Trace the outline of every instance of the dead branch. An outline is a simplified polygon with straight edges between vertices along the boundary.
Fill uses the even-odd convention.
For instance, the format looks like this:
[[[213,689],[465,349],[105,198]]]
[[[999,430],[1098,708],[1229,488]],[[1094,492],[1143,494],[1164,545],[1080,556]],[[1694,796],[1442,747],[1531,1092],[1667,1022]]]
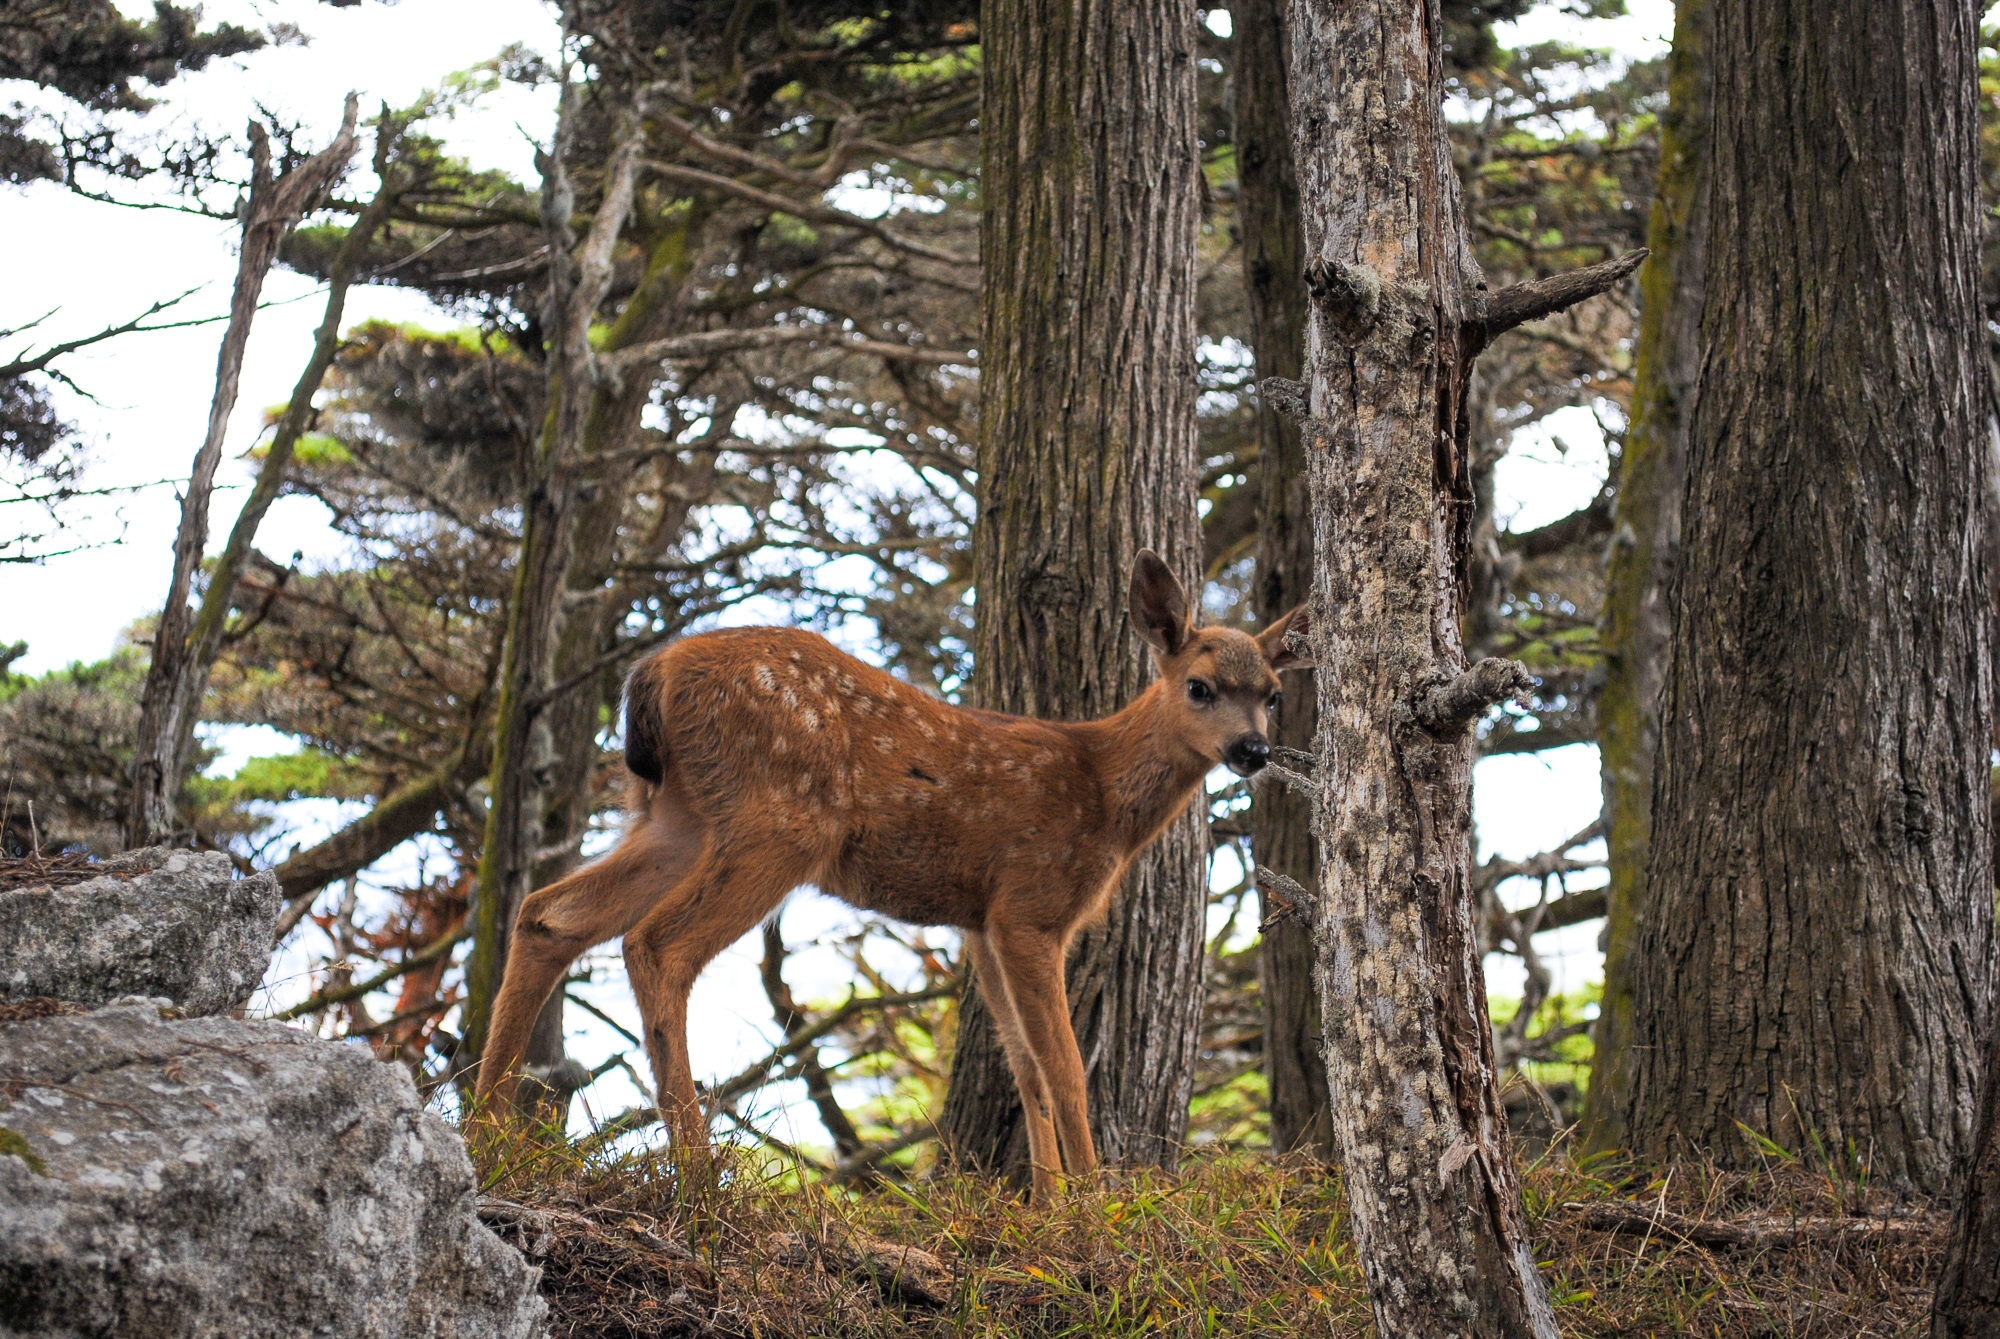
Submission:
[[[440,959],[471,935],[470,919],[460,921],[455,928],[429,945],[370,978],[334,989],[320,992],[299,1003],[270,1016],[272,1021],[288,1021],[364,996],[396,978]]]
[[[1659,1207],[1650,1209],[1637,1204],[1568,1202],[1562,1207],[1581,1227],[1611,1234],[1667,1237],[1692,1245],[1728,1249],[1783,1249],[1848,1240],[1881,1242],[1925,1240],[1938,1234],[1939,1224],[1926,1218],[1864,1219],[1816,1217],[1748,1219],[1738,1222],[1696,1220]]]

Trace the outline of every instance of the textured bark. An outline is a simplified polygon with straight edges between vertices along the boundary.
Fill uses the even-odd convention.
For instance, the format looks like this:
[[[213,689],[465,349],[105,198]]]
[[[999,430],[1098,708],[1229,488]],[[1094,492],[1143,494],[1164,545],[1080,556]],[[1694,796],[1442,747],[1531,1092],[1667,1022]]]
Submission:
[[[1240,0],[1232,6],[1231,107],[1239,189],[1237,212],[1251,336],[1258,377],[1299,377],[1307,316],[1300,247],[1297,178],[1292,162],[1284,0]],[[1325,1157],[1332,1149],[1310,927],[1294,919],[1269,924],[1258,945],[1271,1146],[1282,1153],[1306,1147]],[[1267,623],[1305,601],[1311,593],[1312,538],[1305,455],[1295,423],[1260,402],[1255,421],[1260,468],[1259,543],[1253,596],[1260,622]],[[1310,890],[1316,883],[1317,855],[1311,833],[1311,803],[1287,786],[1259,787],[1249,816],[1254,860]],[[1300,750],[1310,749],[1317,722],[1316,700],[1309,690],[1289,693],[1273,724],[1274,743]]]
[[[1933,1339],[2000,1339],[2000,1027],[1994,1027],[1986,1059],[1986,1073],[1974,1141],[1956,1179],[1959,1198],[1943,1269],[1934,1295]]]
[[[1633,981],[1628,1145],[1650,1158],[1696,1149],[1729,1163],[1755,1159],[1739,1124],[1796,1149],[1814,1134],[1829,1148],[1854,1148],[1879,1183],[1938,1192],[1972,1131],[1995,948],[1986,765],[1991,726],[1990,578],[1984,542],[1992,390],[1981,339],[1975,6],[1907,0],[1714,0],[1704,299],[1687,433],[1686,487],[1657,757],[1651,852]]]
[[[1557,1334],[1535,1263],[1495,1074],[1470,863],[1471,720],[1488,704],[1530,682],[1511,661],[1465,666],[1460,634],[1473,507],[1466,405],[1473,357],[1487,333],[1488,296],[1470,252],[1443,114],[1443,29],[1437,0],[1292,0],[1291,96],[1310,310],[1306,349],[1305,422],[1316,554],[1311,640],[1319,666],[1315,824],[1323,859],[1315,923],[1332,1117],[1356,1247],[1380,1333],[1399,1337]]]
[[[188,605],[207,541],[210,502],[228,421],[235,405],[243,358],[261,289],[284,235],[346,169],[355,147],[356,97],[348,96],[342,127],[329,147],[279,177],[272,174],[268,138],[260,126],[252,123],[253,179],[244,210],[239,260],[228,320],[219,353],[215,388],[205,439],[194,460],[177,531],[169,590],[158,622],[136,730],[132,788],[126,821],[126,844],[135,848],[167,839],[175,829],[178,792],[185,777],[194,725],[208,674],[189,642],[194,613]]]
[[[1128,581],[1136,553],[1153,547],[1194,590],[1200,558],[1195,433],[1195,250],[1199,213],[1195,72],[1195,6],[1188,0],[1088,6],[1069,0],[989,0],[983,9],[982,253],[985,257],[975,698],[986,708],[1060,719],[1101,717],[1126,704],[1148,680],[1151,665],[1126,617]],[[1170,1164],[1178,1159],[1192,1085],[1202,993],[1206,833],[1199,804],[1138,860],[1105,925],[1079,937],[1068,968],[1072,1018],[1086,1067],[1092,1135],[1106,1162]],[[1025,1163],[1025,1132],[1015,1086],[976,987],[967,994],[940,1134],[958,1159],[998,1170]]]
[[[1686,451],[1687,415],[1698,370],[1697,350],[1706,254],[1704,170],[1708,155],[1710,6],[1707,0],[1679,0],[1669,70],[1670,103],[1661,126],[1661,170],[1648,227],[1650,257],[1640,275],[1642,298],[1632,415],[1620,462],[1600,636],[1606,675],[1595,706],[1609,866],[1604,932],[1605,973],[1585,1113],[1585,1145],[1595,1152],[1623,1146],[1628,1102],[1632,979],[1649,846],[1660,689],[1664,678],[1668,643],[1667,593],[1677,553]]]

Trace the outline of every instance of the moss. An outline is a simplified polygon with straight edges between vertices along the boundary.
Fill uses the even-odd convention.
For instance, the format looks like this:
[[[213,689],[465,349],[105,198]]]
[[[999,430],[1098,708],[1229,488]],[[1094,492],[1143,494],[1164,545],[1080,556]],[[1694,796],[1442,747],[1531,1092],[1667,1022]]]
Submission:
[[[26,1138],[13,1130],[0,1127],[0,1156],[11,1156],[19,1158],[35,1175],[46,1175],[45,1163],[33,1150]]]

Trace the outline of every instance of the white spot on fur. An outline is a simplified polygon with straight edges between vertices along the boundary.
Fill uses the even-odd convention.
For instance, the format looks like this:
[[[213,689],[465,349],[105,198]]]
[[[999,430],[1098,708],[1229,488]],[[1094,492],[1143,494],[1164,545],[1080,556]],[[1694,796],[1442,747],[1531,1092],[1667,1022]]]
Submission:
[[[801,717],[808,731],[816,731],[820,728],[821,720],[819,713],[809,706],[804,706],[799,709]]]
[[[771,668],[767,665],[759,663],[755,668],[754,676],[760,688],[767,693],[777,692],[778,688],[777,680]]]
[[[894,739],[888,736],[876,736],[873,740],[875,747],[886,755],[894,752],[896,747]]]

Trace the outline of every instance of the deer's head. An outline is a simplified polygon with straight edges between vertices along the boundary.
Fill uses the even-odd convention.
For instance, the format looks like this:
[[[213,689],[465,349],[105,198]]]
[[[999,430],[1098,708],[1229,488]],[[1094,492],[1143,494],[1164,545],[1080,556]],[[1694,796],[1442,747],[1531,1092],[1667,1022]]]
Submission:
[[[1312,662],[1286,645],[1287,634],[1308,628],[1308,609],[1302,604],[1254,636],[1235,629],[1196,626],[1187,593],[1161,558],[1147,549],[1136,560],[1131,583],[1130,610],[1134,626],[1152,649],[1165,685],[1168,727],[1187,747],[1213,764],[1220,762],[1242,777],[1261,771],[1270,758],[1269,724],[1281,698],[1280,670],[1311,667]]]

